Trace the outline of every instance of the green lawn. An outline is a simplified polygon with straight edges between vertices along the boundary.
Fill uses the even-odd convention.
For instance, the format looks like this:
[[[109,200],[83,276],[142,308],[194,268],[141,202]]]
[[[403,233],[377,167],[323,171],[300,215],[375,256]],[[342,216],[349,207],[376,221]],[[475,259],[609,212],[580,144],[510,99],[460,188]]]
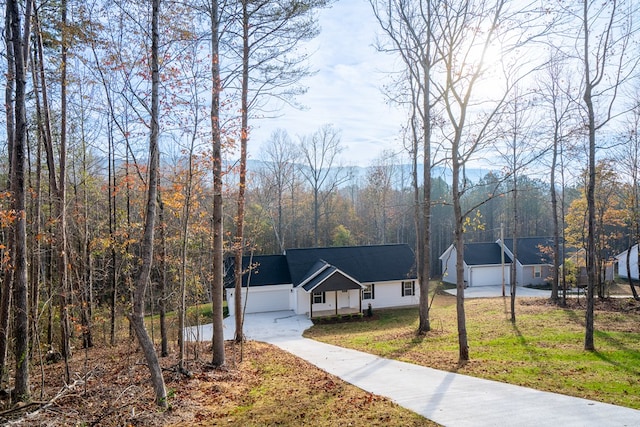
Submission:
[[[463,365],[458,365],[458,353],[455,296],[437,295],[430,315],[432,331],[423,337],[417,337],[415,333],[418,323],[417,308],[375,311],[374,320],[352,323],[313,326],[304,336],[321,341],[364,351],[386,357],[461,373],[640,409],[640,309],[623,312],[596,311],[596,352],[583,351],[584,331],[584,308],[564,309],[548,304],[532,304],[530,299],[520,299],[516,306],[517,321],[515,325],[510,322],[509,298],[466,300],[467,326],[471,361]]]

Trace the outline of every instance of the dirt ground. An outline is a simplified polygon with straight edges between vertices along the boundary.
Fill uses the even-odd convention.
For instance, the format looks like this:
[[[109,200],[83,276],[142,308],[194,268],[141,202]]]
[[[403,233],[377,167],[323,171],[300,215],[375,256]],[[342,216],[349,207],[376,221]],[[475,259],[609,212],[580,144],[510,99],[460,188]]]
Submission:
[[[217,425],[236,426],[291,425],[416,426],[435,424],[381,397],[370,394],[329,375],[304,361],[268,344],[248,341],[242,347],[243,362],[239,362],[240,348],[228,341],[226,346],[227,368],[220,370],[208,369],[206,362],[212,357],[206,345],[191,346],[188,353],[190,360],[186,367],[192,374],[191,378],[177,372],[175,352],[169,357],[161,358],[168,395],[169,410],[161,410],[155,405],[147,368],[142,354],[135,343],[127,341],[115,347],[94,347],[87,352],[77,351],[70,364],[75,376],[69,385],[62,384],[63,362],[45,365],[43,371],[46,379],[43,390],[40,368],[35,366],[32,371],[32,402],[13,406],[8,400],[1,401],[0,424],[27,426],[206,426]]]

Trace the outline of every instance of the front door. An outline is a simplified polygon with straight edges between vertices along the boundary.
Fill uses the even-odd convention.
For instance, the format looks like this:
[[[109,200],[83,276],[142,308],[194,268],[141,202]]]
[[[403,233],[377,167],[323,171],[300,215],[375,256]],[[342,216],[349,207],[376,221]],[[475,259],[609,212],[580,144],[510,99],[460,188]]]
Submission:
[[[337,291],[338,293],[338,308],[349,308],[350,306],[350,293],[347,289],[347,291]]]

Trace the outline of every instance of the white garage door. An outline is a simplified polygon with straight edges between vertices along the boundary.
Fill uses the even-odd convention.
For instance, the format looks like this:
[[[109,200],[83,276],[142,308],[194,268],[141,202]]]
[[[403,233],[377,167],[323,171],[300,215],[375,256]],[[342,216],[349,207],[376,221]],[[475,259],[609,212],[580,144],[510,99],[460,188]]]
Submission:
[[[245,313],[254,313],[290,310],[289,297],[290,287],[278,286],[270,286],[266,287],[261,287],[249,288],[248,296],[244,287],[242,290],[242,304],[244,309],[245,297],[247,300]],[[230,299],[228,303],[230,314],[233,314],[233,292],[226,293]]]
[[[498,285],[502,283],[502,266],[488,266],[486,267],[474,267],[470,269],[470,273],[471,277],[469,281],[471,286],[485,286]],[[505,266],[504,270],[506,283],[509,283],[509,266]]]

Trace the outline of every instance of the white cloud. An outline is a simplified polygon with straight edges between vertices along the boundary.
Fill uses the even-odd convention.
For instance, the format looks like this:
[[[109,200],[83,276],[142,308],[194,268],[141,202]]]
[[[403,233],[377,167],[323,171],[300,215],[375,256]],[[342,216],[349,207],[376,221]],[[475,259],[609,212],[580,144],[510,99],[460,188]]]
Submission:
[[[319,17],[322,31],[318,38],[311,43],[309,48],[315,52],[311,59],[311,66],[319,72],[304,82],[309,88],[308,92],[297,100],[308,108],[302,111],[288,107],[282,108],[281,117],[255,122],[251,138],[253,147],[257,147],[265,141],[276,128],[284,128],[295,140],[297,135],[305,135],[313,132],[325,123],[331,123],[342,132],[342,142],[346,149],[343,154],[342,164],[366,166],[385,149],[401,150],[401,146],[398,142],[398,135],[405,116],[397,108],[388,106],[380,89],[386,78],[384,72],[393,69],[392,58],[375,50],[374,44],[378,27],[368,2],[361,0],[344,0],[334,4],[332,8],[321,11]],[[260,155],[255,148],[251,148],[254,159]]]

